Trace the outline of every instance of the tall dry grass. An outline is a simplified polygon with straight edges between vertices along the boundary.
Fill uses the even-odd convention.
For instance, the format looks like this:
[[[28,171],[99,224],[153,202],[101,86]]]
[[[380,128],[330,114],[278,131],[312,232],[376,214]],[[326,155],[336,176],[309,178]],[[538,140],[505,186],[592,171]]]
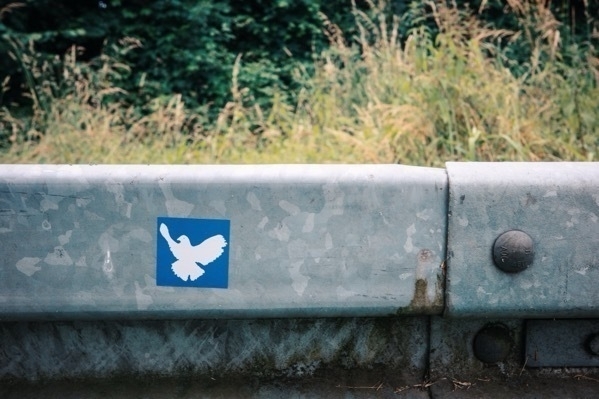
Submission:
[[[119,101],[118,88],[111,86],[110,75],[128,67],[105,57],[99,70],[76,62],[76,52],[69,53],[61,64],[63,77],[58,95],[50,83],[39,83],[50,77],[31,54],[22,57],[35,76],[38,90],[47,101],[47,107],[37,103],[30,118],[17,118],[4,107],[0,112],[0,128],[10,135],[11,146],[0,154],[1,162],[132,163],[300,163],[304,162],[397,163],[420,165],[439,165],[452,160],[487,161],[596,160],[599,143],[599,59],[593,49],[566,48],[560,37],[559,24],[543,1],[520,2],[513,0],[507,2],[521,23],[519,31],[494,30],[482,25],[475,12],[460,9],[443,1],[428,2],[440,32],[434,39],[425,28],[413,30],[404,43],[397,37],[400,17],[389,18],[384,3],[373,4],[369,14],[353,9],[359,35],[352,41],[323,15],[323,25],[331,47],[316,57],[313,74],[298,66],[296,79],[303,84],[295,104],[288,104],[275,91],[271,109],[263,109],[253,101],[249,89],[240,87],[236,77],[243,65],[240,57],[235,65],[231,86],[231,101],[220,111],[217,120],[209,120],[207,112],[186,109],[179,95],[156,99],[141,109]],[[514,70],[509,46],[520,43],[531,50],[527,62],[518,62],[518,74]],[[572,54],[579,58],[573,64]]]

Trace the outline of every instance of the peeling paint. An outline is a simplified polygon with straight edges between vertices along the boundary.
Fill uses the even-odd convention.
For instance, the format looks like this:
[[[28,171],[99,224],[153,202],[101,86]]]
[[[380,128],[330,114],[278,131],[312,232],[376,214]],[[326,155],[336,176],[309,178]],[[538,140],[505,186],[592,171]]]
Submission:
[[[280,223],[276,226],[269,232],[269,236],[273,238],[275,238],[280,241],[286,242],[289,241],[290,235],[291,235],[291,231],[290,230],[286,224],[282,222],[283,223]]]
[[[29,277],[30,277],[43,268],[36,265],[42,260],[36,257],[25,257],[17,262],[16,267],[19,271]]]
[[[258,211],[262,211],[262,209],[260,201],[256,195],[256,194],[252,192],[248,192],[246,196],[246,199],[250,205],[252,210]]]
[[[119,213],[129,219],[131,216],[132,203],[125,200],[125,192],[123,184],[112,181],[108,181],[105,185],[106,185],[106,190],[114,195],[114,200]]]
[[[411,253],[414,249],[414,247],[412,241],[412,236],[416,233],[416,229],[415,224],[411,224],[406,230],[407,237],[404,245],[404,249],[407,253]]]
[[[310,277],[304,276],[301,272],[301,268],[305,262],[302,259],[301,261],[293,262],[290,266],[289,270],[292,281],[292,286],[295,292],[300,296],[302,296],[308,284]]]
[[[75,265],[80,267],[84,267],[88,266],[86,256],[81,256],[75,263]]]
[[[167,216],[186,217],[190,215],[194,207],[192,203],[180,200],[175,197],[169,184],[161,182],[158,184],[164,196],[165,202],[164,202],[167,212]]]
[[[137,281],[134,282],[135,286],[135,296],[138,310],[144,310],[148,309],[149,306],[152,305],[153,301],[151,296],[144,293],[139,284]]]
[[[209,205],[218,212],[221,216],[225,216],[227,212],[226,206],[224,201],[222,200],[212,200],[214,201],[210,201]]]
[[[278,202],[280,207],[291,215],[294,216],[300,213],[300,208],[297,206],[285,200],[282,200]]]
[[[325,236],[325,249],[327,250],[331,250],[333,247],[333,241],[332,237],[330,233],[327,233]]]
[[[58,199],[55,197],[45,197],[40,203],[40,210],[41,212],[45,212],[49,210],[58,210],[59,208],[58,202],[62,199]]]
[[[69,243],[72,234],[72,230],[68,230],[64,235],[59,235],[58,238],[59,243],[63,246]]]
[[[418,218],[425,221],[429,220],[432,216],[433,214],[433,210],[431,209],[426,209],[422,211],[421,211],[416,214],[417,218]]]
[[[65,250],[63,246],[56,246],[53,251],[47,254],[44,260],[46,264],[58,266],[60,265],[65,266],[69,266],[73,264],[73,262],[67,251]]]
[[[309,213],[306,218],[304,226],[302,228],[302,233],[310,233],[313,231],[314,227],[315,214],[313,213]]]
[[[260,222],[257,226],[258,229],[263,230],[267,223],[268,223],[269,219],[267,216],[264,216]]]

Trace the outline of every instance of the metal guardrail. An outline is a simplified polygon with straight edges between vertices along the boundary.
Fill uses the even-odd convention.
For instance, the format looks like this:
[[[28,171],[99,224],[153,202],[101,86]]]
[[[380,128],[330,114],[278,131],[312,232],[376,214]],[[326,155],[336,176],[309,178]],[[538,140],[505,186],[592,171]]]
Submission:
[[[0,318],[5,319],[62,319],[127,318],[383,316],[397,314],[440,314],[443,309],[443,275],[440,266],[445,258],[447,177],[443,170],[389,165],[334,166],[330,165],[253,166],[18,166],[0,168],[0,250],[3,254],[0,284]],[[206,274],[191,281],[194,276],[176,276],[165,234],[190,237],[189,249],[204,241],[203,230],[218,229],[213,220],[223,220],[227,239],[221,257],[203,268]],[[161,233],[162,224],[169,225],[171,232]],[[169,276],[160,281],[162,271]],[[222,276],[212,276],[218,270]]]
[[[400,379],[389,392],[403,396],[417,388],[438,389],[424,382],[459,375],[478,376],[489,373],[491,364],[501,376],[535,373],[530,367],[595,365],[594,322],[562,319],[559,325],[532,318],[599,318],[599,294],[595,282],[599,275],[599,163],[447,163],[446,170],[395,165],[149,166],[0,165],[0,343],[0,377],[29,381],[93,378],[198,375],[210,378],[235,375],[305,378],[329,370],[381,370]],[[574,338],[552,340],[567,348],[579,348],[575,359],[543,344],[554,331],[565,331],[564,322],[579,331]]]
[[[599,279],[599,163],[484,163],[478,164],[448,163],[447,168],[450,186],[448,247],[447,314],[452,316],[537,317],[599,317],[599,291],[596,283]],[[492,250],[496,239],[503,233],[511,230],[520,230],[531,238],[531,265],[523,271],[507,273],[494,265]]]

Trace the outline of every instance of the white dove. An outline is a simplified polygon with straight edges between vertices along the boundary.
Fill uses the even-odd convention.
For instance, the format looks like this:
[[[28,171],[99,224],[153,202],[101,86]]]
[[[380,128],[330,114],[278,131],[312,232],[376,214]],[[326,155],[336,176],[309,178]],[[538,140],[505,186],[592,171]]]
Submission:
[[[219,234],[208,238],[196,246],[192,246],[189,239],[186,235],[182,235],[175,242],[171,237],[168,228],[163,222],[160,226],[160,233],[167,242],[172,254],[178,259],[172,265],[172,269],[175,274],[184,281],[194,281],[206,272],[197,264],[205,266],[212,262],[221,256],[227,243],[224,237]]]

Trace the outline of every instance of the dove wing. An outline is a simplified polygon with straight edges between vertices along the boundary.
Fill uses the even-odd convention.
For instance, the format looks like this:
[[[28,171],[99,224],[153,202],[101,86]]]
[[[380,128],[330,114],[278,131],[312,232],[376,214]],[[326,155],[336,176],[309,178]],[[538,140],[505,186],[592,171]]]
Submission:
[[[222,255],[224,248],[227,244],[225,238],[221,235],[215,235],[205,240],[201,243],[193,247],[193,252],[194,260],[202,265],[206,265],[212,262]]]
[[[179,260],[180,256],[178,253],[177,243],[171,238],[168,228],[164,223],[161,223],[160,228],[160,232],[163,237],[167,241],[169,248],[175,257]]]

